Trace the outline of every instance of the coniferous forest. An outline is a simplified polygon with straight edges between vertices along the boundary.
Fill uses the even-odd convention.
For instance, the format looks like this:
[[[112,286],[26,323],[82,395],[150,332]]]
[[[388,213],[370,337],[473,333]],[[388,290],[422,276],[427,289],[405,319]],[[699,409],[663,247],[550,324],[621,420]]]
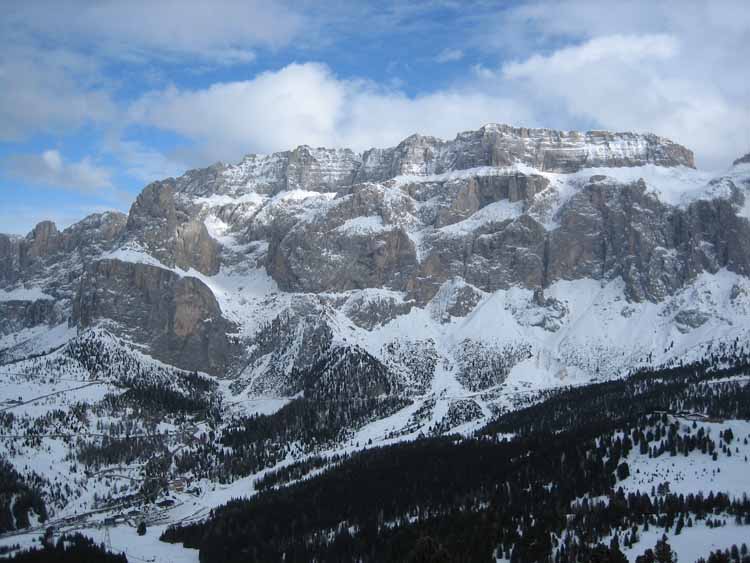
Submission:
[[[123,555],[113,553],[98,545],[90,539],[78,533],[70,535],[64,535],[55,542],[50,541],[46,542],[39,548],[32,548],[15,554],[7,560],[18,563],[127,563],[128,559]]]
[[[703,455],[715,461],[719,455],[731,455],[733,442],[749,438],[726,432],[713,436],[694,425],[676,424],[675,415],[689,413],[717,419],[750,419],[750,385],[732,377],[747,372],[747,361],[715,357],[696,364],[634,374],[626,379],[561,391],[532,406],[500,416],[472,438],[428,437],[408,443],[370,449],[334,462],[330,469],[312,478],[299,480],[305,473],[325,465],[319,457],[267,476],[261,493],[248,500],[235,500],[214,511],[206,522],[168,528],[161,539],[199,549],[202,563],[242,561],[425,561],[474,562],[504,560],[520,562],[626,561],[621,548],[639,543],[639,530],[660,529],[677,533],[699,524],[711,527],[726,525],[727,518],[750,529],[750,500],[719,493],[674,494],[666,482],[649,492],[625,493],[617,484],[631,475],[627,459],[632,451],[649,457]],[[640,561],[673,561],[667,540],[642,546]],[[723,561],[723,553],[705,553],[706,561]],[[738,561],[749,560],[738,546]]]

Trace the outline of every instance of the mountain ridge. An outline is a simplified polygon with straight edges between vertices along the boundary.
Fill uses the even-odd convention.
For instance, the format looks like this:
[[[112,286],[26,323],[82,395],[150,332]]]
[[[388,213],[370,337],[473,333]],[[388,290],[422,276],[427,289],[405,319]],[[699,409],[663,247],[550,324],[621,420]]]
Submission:
[[[596,293],[624,302],[618,319],[670,309],[664,331],[691,334],[729,317],[711,302],[691,308],[675,297],[695,286],[702,274],[728,273],[713,290],[744,300],[744,281],[750,269],[750,227],[744,213],[748,179],[741,162],[714,180],[694,168],[692,151],[656,135],[594,131],[578,133],[490,124],[447,141],[413,134],[394,148],[364,150],[299,148],[267,156],[248,155],[238,165],[215,165],[149,184],[138,196],[127,216],[115,212],[92,215],[63,231],[44,221],[24,238],[0,237],[0,275],[7,304],[21,285],[39,288],[47,305],[3,305],[17,320],[1,340],[32,342],[38,332],[61,321],[78,330],[101,325],[170,364],[233,378],[251,383],[248,388],[300,391],[289,370],[312,366],[326,350],[346,341],[363,348],[408,381],[448,372],[447,388],[480,388],[499,384],[536,354],[555,372],[595,375],[594,361],[571,357],[569,332],[590,323],[615,322],[612,318],[580,319],[606,303],[584,305],[574,287],[600,286]],[[419,354],[441,357],[429,375],[406,373],[389,351],[395,342],[418,343]],[[486,382],[481,374],[498,368],[473,366],[474,374],[461,373],[466,356],[482,349],[490,366],[508,365]],[[499,305],[507,325],[496,329],[461,329]],[[273,326],[280,346],[261,345],[263,331]],[[425,316],[421,330],[406,328]],[[609,340],[595,346],[620,348]]]

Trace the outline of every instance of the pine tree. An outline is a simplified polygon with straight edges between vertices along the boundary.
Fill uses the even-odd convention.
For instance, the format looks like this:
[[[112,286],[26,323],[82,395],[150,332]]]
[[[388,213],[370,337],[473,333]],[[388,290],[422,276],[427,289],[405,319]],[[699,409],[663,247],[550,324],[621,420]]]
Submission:
[[[667,540],[666,535],[663,535],[661,540],[658,541],[655,547],[654,552],[655,558],[658,563],[677,563],[677,558]]]

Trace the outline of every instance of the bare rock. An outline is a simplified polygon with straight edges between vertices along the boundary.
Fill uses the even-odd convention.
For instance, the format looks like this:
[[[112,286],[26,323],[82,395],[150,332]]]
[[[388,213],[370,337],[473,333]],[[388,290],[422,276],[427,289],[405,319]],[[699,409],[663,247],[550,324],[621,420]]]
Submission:
[[[171,179],[163,182],[154,182],[144,189],[131,207],[127,223],[127,239],[134,241],[167,266],[185,269],[194,268],[204,274],[211,275],[219,272],[220,262],[220,247],[216,241],[211,238],[202,221],[191,219],[185,209],[178,208],[175,197],[175,181]]]
[[[82,327],[104,324],[116,334],[148,347],[154,357],[184,369],[199,370],[214,374],[222,374],[232,360],[233,352],[227,333],[232,330],[232,325],[222,318],[219,306],[210,289],[197,278],[181,277],[169,270],[145,264],[124,262],[117,260],[100,260],[93,263],[82,279],[73,310],[73,322]]]
[[[470,313],[479,303],[484,296],[484,293],[473,286],[467,283],[461,278],[453,278],[442,285],[429,304],[430,312],[432,317],[442,323],[448,323],[455,317],[464,317]]]
[[[64,316],[59,304],[50,299],[40,299],[32,301],[18,300],[0,302],[0,335],[10,334],[25,329],[43,325],[53,326],[64,321]]]
[[[220,245],[209,234],[203,221],[191,220],[177,228],[175,244],[175,264],[182,269],[188,269],[192,267],[205,274],[212,275],[218,272],[220,268]]]
[[[356,292],[343,303],[341,309],[348,318],[356,325],[367,330],[383,325],[399,316],[406,314],[413,308],[416,302],[406,300],[399,294],[376,289]]]

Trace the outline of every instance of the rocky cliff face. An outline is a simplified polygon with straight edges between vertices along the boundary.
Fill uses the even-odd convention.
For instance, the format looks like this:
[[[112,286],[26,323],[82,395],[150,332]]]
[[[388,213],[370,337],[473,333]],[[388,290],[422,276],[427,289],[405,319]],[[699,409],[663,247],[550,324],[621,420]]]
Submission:
[[[665,166],[694,166],[693,153],[687,149],[657,136],[597,131],[583,133],[536,129],[516,128],[504,125],[488,125],[478,130],[461,133],[452,142],[416,135],[406,139],[394,149],[374,149],[365,153],[357,177],[357,181],[383,181],[399,175],[428,175],[487,166],[501,167],[522,163],[541,171],[571,173],[585,168],[604,167],[640,166],[649,163]]]
[[[189,211],[177,205],[175,200],[174,181],[155,182],[146,187],[132,206],[128,218],[125,236],[127,240],[143,247],[149,253],[167,266],[185,269],[194,268],[200,272],[209,275],[217,273],[219,269],[219,245],[209,236],[204,224],[191,218]]]
[[[272,195],[291,190],[337,193],[347,192],[352,185],[368,182],[382,182],[403,175],[423,176],[481,167],[503,167],[519,163],[547,172],[572,172],[593,167],[631,167],[653,164],[664,166],[694,166],[693,152],[659,136],[597,131],[584,133],[521,128],[492,124],[478,130],[461,133],[451,141],[417,135],[410,136],[394,148],[368,150],[359,155],[348,149],[330,149],[301,146],[293,150],[269,155],[248,155],[237,165],[218,164],[206,169],[190,171],[174,182],[176,191],[194,198],[216,195],[228,195],[251,192],[263,195]]]
[[[155,357],[178,367],[200,370],[215,374],[223,374],[232,358],[232,351],[227,333],[232,329],[232,325],[222,318],[220,308],[210,289],[198,279],[182,276],[165,269],[140,263],[131,263],[118,260],[99,260],[92,263],[83,276],[73,308],[72,321],[82,328],[102,324],[118,334],[130,337],[133,341],[147,343],[150,353]]]
[[[50,271],[57,269],[61,263],[70,261],[75,253],[83,262],[99,255],[102,251],[110,249],[118,242],[125,227],[126,216],[120,213],[110,212],[90,216],[60,232],[52,221],[42,221],[25,237],[10,236],[0,234],[0,279],[7,285],[17,282],[33,283],[36,275],[42,283],[51,281]]]
[[[61,306],[52,299],[38,299],[32,300],[18,299],[0,302],[0,335],[8,335],[42,325],[51,327],[62,322],[65,318]]]
[[[723,267],[747,276],[750,259],[746,242],[750,233],[750,225],[746,219],[737,216],[735,207],[744,203],[744,195],[736,188],[727,199],[692,202],[684,208],[677,208],[664,204],[648,192],[644,181],[621,185],[596,178],[569,200],[560,212],[560,227],[550,233],[546,247],[545,270],[542,274],[546,284],[562,279],[570,280],[579,278],[606,279],[622,278],[626,285],[628,298],[636,301],[649,300],[658,302],[688,284],[704,271],[714,273]]]

